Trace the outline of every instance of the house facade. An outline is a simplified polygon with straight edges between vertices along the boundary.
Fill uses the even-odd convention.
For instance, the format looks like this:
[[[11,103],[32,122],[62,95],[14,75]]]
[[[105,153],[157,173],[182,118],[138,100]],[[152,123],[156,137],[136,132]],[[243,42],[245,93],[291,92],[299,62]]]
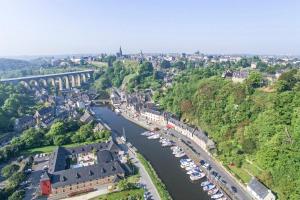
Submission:
[[[125,176],[125,171],[121,165],[118,155],[119,155],[120,150],[113,141],[99,143],[70,148],[59,147],[49,156],[49,170],[40,178],[40,189],[41,193],[51,199],[59,199],[71,197],[76,195],[93,191],[100,187],[110,187]]]

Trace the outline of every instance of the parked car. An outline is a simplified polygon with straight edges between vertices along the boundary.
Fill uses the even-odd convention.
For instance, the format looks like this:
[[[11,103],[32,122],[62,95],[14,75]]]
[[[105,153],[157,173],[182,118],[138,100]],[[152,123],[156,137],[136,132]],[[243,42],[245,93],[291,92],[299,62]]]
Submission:
[[[235,193],[237,193],[237,188],[233,186],[231,186],[231,190]]]
[[[203,165],[205,164],[205,160],[200,160],[200,165],[204,166]]]
[[[221,179],[221,181],[223,184],[227,184],[227,181],[223,179]]]

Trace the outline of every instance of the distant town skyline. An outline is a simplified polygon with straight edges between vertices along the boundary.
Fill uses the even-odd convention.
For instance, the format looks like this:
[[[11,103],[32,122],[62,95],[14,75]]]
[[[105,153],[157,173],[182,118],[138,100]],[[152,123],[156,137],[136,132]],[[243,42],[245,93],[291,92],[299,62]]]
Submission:
[[[92,0],[88,1],[78,0],[74,1],[70,0],[61,1],[57,0],[47,0],[43,1],[33,0],[21,1],[12,0],[8,1],[0,1],[0,57],[39,56],[82,54],[116,53],[121,45],[124,54],[137,53],[141,50],[146,53],[191,53],[198,51],[209,54],[248,54],[271,55],[300,55],[300,14],[298,10],[300,2],[295,0],[281,1],[277,0],[273,1],[269,0],[263,1],[254,0],[244,1],[231,0],[209,1],[200,0],[174,1],[169,0],[163,1],[155,0],[151,1],[125,1],[109,0],[100,1]]]

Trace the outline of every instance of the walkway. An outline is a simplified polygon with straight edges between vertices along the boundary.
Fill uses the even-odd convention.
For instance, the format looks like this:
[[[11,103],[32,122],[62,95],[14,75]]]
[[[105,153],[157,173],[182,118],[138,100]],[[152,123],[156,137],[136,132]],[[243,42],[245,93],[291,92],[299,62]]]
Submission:
[[[174,130],[169,130],[173,135],[168,134],[174,138],[172,138],[177,144],[180,143],[180,145],[184,150],[191,158],[197,162],[201,159],[208,161],[211,165],[214,171],[218,172],[219,175],[221,175],[222,179],[226,180],[227,182],[225,190],[231,194],[232,198],[240,200],[250,200],[252,199],[246,190],[246,187],[243,185],[230,173],[216,160],[209,154],[191,140],[183,135],[179,133]],[[156,127],[165,128],[161,125],[155,124],[151,122],[153,124],[149,124],[141,117],[134,117],[133,113],[132,113],[128,111],[123,108],[121,111],[122,111],[122,116],[133,122],[150,130]],[[231,192],[231,186],[233,186],[237,188],[237,193],[235,193]],[[188,145],[185,143],[188,142]],[[186,142],[181,142],[184,141]]]
[[[145,186],[146,190],[151,193],[151,199],[156,200],[160,200],[160,197],[158,192],[155,186],[145,168],[142,164],[137,158],[135,154],[132,150],[128,150],[129,156],[133,164],[138,167],[141,178],[140,179],[140,184],[144,186]]]
[[[107,194],[109,192],[107,188],[107,186],[103,187],[102,187],[93,192],[90,192],[86,194],[73,197],[62,199],[65,200],[86,200],[91,199],[97,197],[101,195]]]

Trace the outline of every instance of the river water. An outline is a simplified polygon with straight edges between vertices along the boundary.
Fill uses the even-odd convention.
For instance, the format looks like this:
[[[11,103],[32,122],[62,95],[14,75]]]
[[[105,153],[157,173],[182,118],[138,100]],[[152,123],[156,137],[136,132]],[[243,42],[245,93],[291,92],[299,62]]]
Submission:
[[[118,115],[107,107],[96,107],[93,109],[95,112],[97,117],[100,118],[112,128],[112,131],[121,136],[123,128],[125,129],[127,140],[135,146],[138,150],[151,164],[159,176],[165,184],[169,192],[174,200],[206,200],[210,199],[206,193],[202,189],[199,182],[193,183],[190,181],[189,177],[185,172],[185,170],[181,168],[179,163],[179,159],[174,157],[170,148],[163,148],[157,140],[149,140],[144,136],[140,136],[141,133],[147,131],[144,128],[128,120],[123,117]]]

